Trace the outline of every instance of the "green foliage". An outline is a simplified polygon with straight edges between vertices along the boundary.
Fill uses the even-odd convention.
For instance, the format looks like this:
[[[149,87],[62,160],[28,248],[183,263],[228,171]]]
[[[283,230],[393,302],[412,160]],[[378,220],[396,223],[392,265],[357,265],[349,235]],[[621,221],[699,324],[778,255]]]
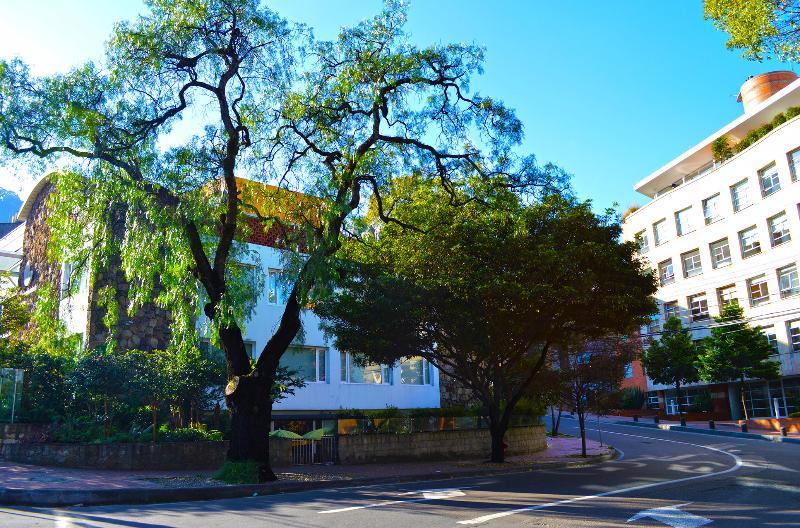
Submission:
[[[226,461],[220,469],[214,474],[212,478],[229,484],[254,484],[260,482],[259,475],[260,463],[253,461]]]
[[[703,353],[700,355],[698,364],[700,376],[705,381],[743,381],[748,378],[755,379],[767,379],[777,377],[779,373],[779,363],[769,359],[775,352],[764,333],[759,328],[754,328],[745,320],[743,309],[736,304],[729,304],[722,311],[719,317],[715,318],[716,322],[725,325],[712,328],[711,336],[705,340]]]
[[[743,57],[759,61],[773,57],[781,60],[794,61],[800,60],[800,41],[797,30],[800,18],[795,2],[786,2],[774,0],[704,0],[705,18],[713,21],[715,27],[728,33],[729,38],[726,44],[728,48],[742,50]]]
[[[160,427],[158,438],[160,442],[181,442],[204,441],[220,441],[224,440],[222,432],[216,430],[208,431],[201,427],[169,429],[165,424]]]
[[[709,412],[713,411],[713,406],[711,394],[707,391],[694,395],[694,400],[689,409],[690,411],[695,412]]]
[[[771,122],[765,124],[751,131],[740,141],[732,148],[737,152],[741,152],[759,140],[781,124],[798,115],[800,115],[800,107],[790,107],[786,112],[776,115]]]
[[[645,393],[639,387],[629,387],[622,390],[620,396],[620,408],[623,409],[633,410],[640,409],[643,407],[646,397]]]
[[[796,412],[793,412],[789,414],[789,417],[792,418],[800,418],[800,411]]]
[[[724,135],[712,141],[711,148],[714,161],[718,162],[722,162],[732,157],[734,153],[733,149],[730,144],[730,139]]]
[[[678,386],[698,381],[697,363],[700,352],[692,341],[690,329],[684,328],[679,318],[672,316],[665,322],[663,332],[658,340],[654,340],[645,352],[643,359],[643,365],[649,378],[657,383],[673,386]]]

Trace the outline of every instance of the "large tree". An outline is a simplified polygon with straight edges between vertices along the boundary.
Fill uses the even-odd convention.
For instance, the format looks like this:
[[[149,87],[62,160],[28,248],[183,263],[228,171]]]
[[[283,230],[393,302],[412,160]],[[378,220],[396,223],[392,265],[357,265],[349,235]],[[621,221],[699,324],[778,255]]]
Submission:
[[[523,129],[512,111],[496,100],[470,92],[470,79],[482,70],[483,50],[477,46],[449,44],[421,48],[411,45],[403,31],[405,12],[400,2],[389,2],[379,15],[343,32],[333,42],[302,41],[302,51],[297,51],[297,32],[256,0],[147,0],[148,13],[133,23],[116,26],[103,61],[50,77],[36,77],[18,60],[0,63],[0,132],[4,155],[26,160],[64,159],[75,163],[56,177],[58,199],[53,201],[54,249],[60,259],[89,263],[96,271],[118,257],[130,285],[131,312],[150,300],[171,311],[173,343],[194,345],[198,309],[207,316],[225,354],[228,373],[226,401],[233,415],[229,459],[259,461],[263,481],[276,478],[268,465],[267,434],[282,355],[301,330],[301,309],[326,293],[332,256],[338,251],[349,216],[361,206],[363,195],[374,198],[380,220],[392,222],[391,211],[382,206],[381,195],[396,175],[416,174],[424,181],[437,180],[453,196],[468,172],[484,179],[503,174],[503,184],[512,187],[542,184],[548,173],[513,155],[512,147],[520,142]],[[295,250],[290,291],[280,323],[253,364],[246,353],[241,329],[259,292],[259,281],[250,280],[253,256],[241,242],[249,230],[279,228],[286,248]],[[261,193],[258,200],[240,176],[274,183],[276,192]],[[107,324],[114,330],[114,291],[103,290],[101,297],[109,302]],[[194,128],[187,140],[172,126],[182,118]],[[123,221],[125,237],[114,237],[113,224]],[[314,195],[313,201],[289,190]]]
[[[681,386],[699,381],[698,362],[700,350],[691,339],[691,331],[683,326],[679,318],[673,316],[666,321],[659,339],[653,341],[643,355],[643,366],[649,378],[657,383],[675,387],[679,413],[683,416],[684,408],[681,398]]]
[[[619,242],[619,224],[611,217],[594,215],[589,203],[581,203],[558,194],[549,194],[527,205],[512,192],[483,195],[479,186],[458,197],[462,207],[449,206],[447,191],[438,186],[424,185],[409,177],[383,205],[391,208],[399,223],[386,225],[377,233],[367,230],[348,254],[356,262],[346,266],[340,290],[316,308],[339,350],[373,362],[391,364],[402,358],[421,356],[472,391],[487,413],[492,440],[491,460],[503,461],[503,439],[518,400],[531,391],[553,347],[577,334],[595,337],[630,329],[652,310],[653,278],[636,258],[634,244]]]
[[[778,377],[780,370],[780,363],[770,359],[776,352],[761,329],[752,327],[745,319],[743,309],[734,303],[726,306],[715,320],[717,324],[712,328],[711,336],[704,341],[704,349],[699,358],[699,374],[702,379],[708,381],[737,381],[745,420],[749,418],[744,393],[746,379],[768,379]]]
[[[797,62],[800,58],[800,2],[793,0],[705,0],[705,18],[712,20],[715,26],[729,34],[728,49],[741,49],[745,58],[759,61],[770,58]]]

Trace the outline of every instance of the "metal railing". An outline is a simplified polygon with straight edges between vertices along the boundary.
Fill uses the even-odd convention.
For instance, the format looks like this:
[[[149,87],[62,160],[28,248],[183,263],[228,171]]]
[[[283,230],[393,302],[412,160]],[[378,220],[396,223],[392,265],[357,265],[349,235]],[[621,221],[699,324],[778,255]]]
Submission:
[[[336,464],[338,461],[338,445],[336,436],[324,436],[321,440],[301,439],[296,439],[292,440],[292,463],[296,465],[319,464]]]

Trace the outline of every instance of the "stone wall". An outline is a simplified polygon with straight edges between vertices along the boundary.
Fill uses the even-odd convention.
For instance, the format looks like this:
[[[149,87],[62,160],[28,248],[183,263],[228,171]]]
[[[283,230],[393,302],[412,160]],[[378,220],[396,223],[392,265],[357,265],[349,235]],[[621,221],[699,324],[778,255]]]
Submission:
[[[448,374],[446,369],[442,369],[439,373],[440,401],[442,407],[467,407],[472,405],[478,403],[474,397],[471,390],[463,385],[462,383]]]
[[[483,458],[489,455],[491,443],[489,431],[485,429],[475,430],[428,432],[405,434],[375,434],[345,435],[338,438],[339,460],[341,464],[352,464],[382,462],[418,461],[451,459]],[[534,453],[546,448],[546,433],[543,425],[511,428],[506,433],[507,455],[518,455]]]
[[[9,461],[46,466],[101,469],[128,470],[205,470],[218,468],[224,463],[228,442],[162,442],[155,443],[77,444],[53,443],[17,443],[0,445],[0,455]],[[270,443],[270,462],[275,467],[284,467],[292,464],[291,440],[271,438]]]
[[[5,445],[24,443],[41,442],[46,440],[52,430],[52,426],[48,424],[28,423],[6,423],[0,425],[0,449]]]

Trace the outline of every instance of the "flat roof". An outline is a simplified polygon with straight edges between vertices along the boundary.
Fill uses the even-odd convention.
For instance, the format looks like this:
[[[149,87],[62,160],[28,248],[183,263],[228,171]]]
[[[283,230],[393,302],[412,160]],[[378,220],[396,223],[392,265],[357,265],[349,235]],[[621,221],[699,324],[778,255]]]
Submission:
[[[770,122],[778,114],[793,106],[800,106],[800,78],[793,82],[760,104],[749,113],[744,114],[649,175],[634,185],[634,190],[647,196],[653,198],[657,192],[669,186],[684,176],[692,173],[712,161],[712,155],[711,146],[712,142],[721,136],[726,135],[734,142],[741,140],[752,130]]]

